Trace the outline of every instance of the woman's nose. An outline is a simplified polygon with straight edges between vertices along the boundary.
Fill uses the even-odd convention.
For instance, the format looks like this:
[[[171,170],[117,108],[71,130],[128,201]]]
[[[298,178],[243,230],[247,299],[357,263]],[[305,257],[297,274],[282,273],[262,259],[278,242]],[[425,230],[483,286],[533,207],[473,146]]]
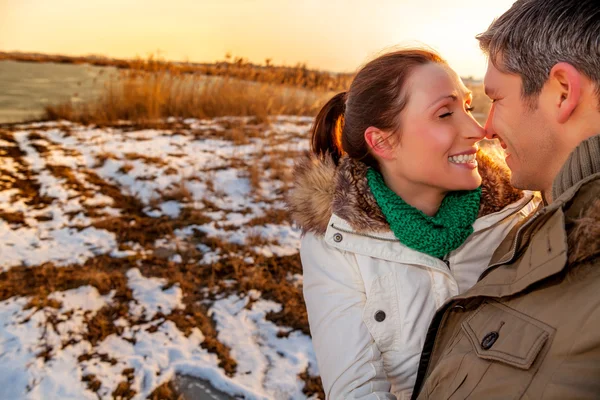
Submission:
[[[483,127],[473,118],[469,121],[469,128],[470,129],[466,130],[467,135],[466,133],[467,138],[471,139],[475,139],[478,141],[484,138],[486,133]]]

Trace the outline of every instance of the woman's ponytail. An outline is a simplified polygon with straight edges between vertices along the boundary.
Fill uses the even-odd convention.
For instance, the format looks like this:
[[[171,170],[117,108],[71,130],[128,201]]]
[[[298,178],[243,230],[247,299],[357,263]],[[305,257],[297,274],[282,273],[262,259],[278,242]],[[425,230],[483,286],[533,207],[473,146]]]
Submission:
[[[311,133],[312,137],[311,142],[311,151],[316,155],[321,157],[327,155],[331,155],[336,166],[343,153],[340,137],[342,128],[343,128],[346,96],[346,92],[341,92],[334,96],[325,104],[316,117]]]

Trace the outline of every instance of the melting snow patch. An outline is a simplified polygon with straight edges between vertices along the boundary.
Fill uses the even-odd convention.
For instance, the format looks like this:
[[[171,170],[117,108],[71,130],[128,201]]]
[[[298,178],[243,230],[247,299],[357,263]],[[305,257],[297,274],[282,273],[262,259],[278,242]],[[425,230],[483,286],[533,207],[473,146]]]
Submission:
[[[19,180],[29,179],[36,197],[50,196],[31,206],[31,194],[6,179],[6,190],[0,190],[1,212],[24,214],[10,223],[0,217],[0,270],[52,263],[57,266],[83,264],[90,258],[102,255],[131,258],[110,261],[128,263],[157,255],[160,246],[167,249],[165,258],[177,265],[188,259],[182,251],[193,246],[203,253],[199,264],[212,263],[230,254],[206,243],[197,231],[229,243],[258,243],[236,255],[253,264],[256,254],[273,255],[296,254],[301,232],[285,223],[257,224],[258,219],[283,209],[284,179],[265,172],[259,188],[251,186],[246,167],[254,164],[261,168],[271,160],[263,155],[279,151],[301,151],[309,147],[305,137],[313,118],[284,116],[273,118],[271,126],[241,146],[219,134],[227,129],[225,122],[249,122],[239,118],[176,120],[185,126],[164,130],[132,130],[133,124],[125,122],[114,128],[92,128],[64,122],[25,124],[13,134],[16,144],[0,140],[0,147],[19,147],[25,154],[20,160],[7,155],[3,168]],[[156,316],[184,308],[182,288],[177,284],[165,289],[168,280],[143,276],[139,269],[126,267],[126,275],[134,300],[129,303],[129,314],[119,316],[110,335],[99,338],[93,324],[111,324],[110,318],[99,312],[103,307],[121,306],[115,292],[102,296],[92,285],[50,294],[49,298],[60,302],[60,308],[24,309],[31,299],[19,296],[0,302],[0,399],[111,399],[119,384],[128,382],[136,400],[147,398],[158,386],[181,374],[202,378],[223,392],[248,399],[306,399],[299,374],[307,370],[316,375],[316,363],[309,336],[267,321],[267,313],[281,310],[281,305],[261,298],[259,291],[244,295],[229,294],[237,282],[224,281],[229,290],[221,293],[217,287],[197,289],[212,295],[203,301],[215,321],[218,340],[229,347],[238,367],[232,378],[219,367],[220,359],[202,347],[205,337],[197,326],[186,336],[172,321]],[[107,217],[119,217],[127,224],[130,200],[122,195],[131,196],[131,205],[174,226],[174,234],[154,238],[154,248],[150,243],[125,242],[110,231],[95,228],[97,221],[113,224]],[[289,274],[288,279],[299,289],[303,277]],[[192,211],[189,225],[180,219],[183,209]],[[87,387],[92,374],[97,393]],[[290,162],[280,164],[284,169],[291,166]]]
[[[44,224],[39,224],[38,229],[28,228],[10,229],[4,221],[0,219],[0,267],[5,270],[13,266],[23,264],[28,266],[41,264],[47,262],[52,262],[60,266],[70,264],[84,263],[88,259],[97,255],[109,252],[118,247],[113,233],[91,227],[79,231],[73,228],[44,229]]]
[[[112,296],[100,296],[94,287],[85,286],[63,292],[52,293],[51,297],[62,302],[61,310],[46,308],[39,310],[22,310],[29,300],[25,298],[15,298],[0,302],[0,319],[3,323],[0,327],[0,399],[97,399],[96,395],[87,389],[82,381],[78,357],[90,350],[91,345],[82,339],[87,330],[84,319],[93,317],[96,312],[108,302]],[[49,358],[45,363],[39,354],[49,349]],[[48,317],[55,315],[53,326]],[[68,311],[72,314],[62,314]]]
[[[266,319],[266,313],[280,311],[282,305],[269,301],[260,299],[260,293],[252,290],[249,295],[244,297],[233,295],[216,302],[210,310],[217,324],[219,341],[231,347],[231,353],[238,363],[235,379],[259,396],[271,399],[303,399],[307,397],[301,392],[305,384],[297,375],[316,364],[310,337],[296,331],[292,332],[286,337],[278,337],[279,333],[284,330]],[[248,309],[250,299],[254,301]]]
[[[144,278],[138,268],[134,268],[129,270],[126,274],[129,280],[128,285],[132,290],[136,302],[130,302],[130,313],[134,316],[139,317],[144,316],[146,320],[152,319],[157,312],[161,312],[165,315],[169,315],[174,309],[180,308],[184,308],[182,301],[182,291],[178,285],[174,285],[164,291],[163,288],[166,284],[166,280],[157,278]]]

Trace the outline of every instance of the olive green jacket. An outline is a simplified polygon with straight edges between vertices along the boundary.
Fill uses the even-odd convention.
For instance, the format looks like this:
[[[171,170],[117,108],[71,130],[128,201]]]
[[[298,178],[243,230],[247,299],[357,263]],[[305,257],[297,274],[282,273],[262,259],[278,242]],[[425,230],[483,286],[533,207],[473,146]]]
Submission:
[[[554,202],[540,209],[511,232],[495,253],[489,266],[476,285],[466,292],[449,300],[438,310],[429,329],[422,354],[413,399],[600,399],[600,135],[586,140],[574,151],[556,179],[553,189]]]

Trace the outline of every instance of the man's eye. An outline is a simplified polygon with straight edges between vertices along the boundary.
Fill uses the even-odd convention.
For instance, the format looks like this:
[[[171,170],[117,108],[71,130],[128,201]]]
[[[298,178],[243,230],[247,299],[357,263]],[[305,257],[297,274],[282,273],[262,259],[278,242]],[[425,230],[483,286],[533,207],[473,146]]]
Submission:
[[[497,100],[498,99],[490,99],[491,103],[495,103]]]
[[[467,112],[473,112],[475,109],[475,107],[471,106],[467,106],[466,109]]]
[[[445,118],[450,116],[454,113],[452,112],[449,112],[445,113],[439,116],[439,118]]]

